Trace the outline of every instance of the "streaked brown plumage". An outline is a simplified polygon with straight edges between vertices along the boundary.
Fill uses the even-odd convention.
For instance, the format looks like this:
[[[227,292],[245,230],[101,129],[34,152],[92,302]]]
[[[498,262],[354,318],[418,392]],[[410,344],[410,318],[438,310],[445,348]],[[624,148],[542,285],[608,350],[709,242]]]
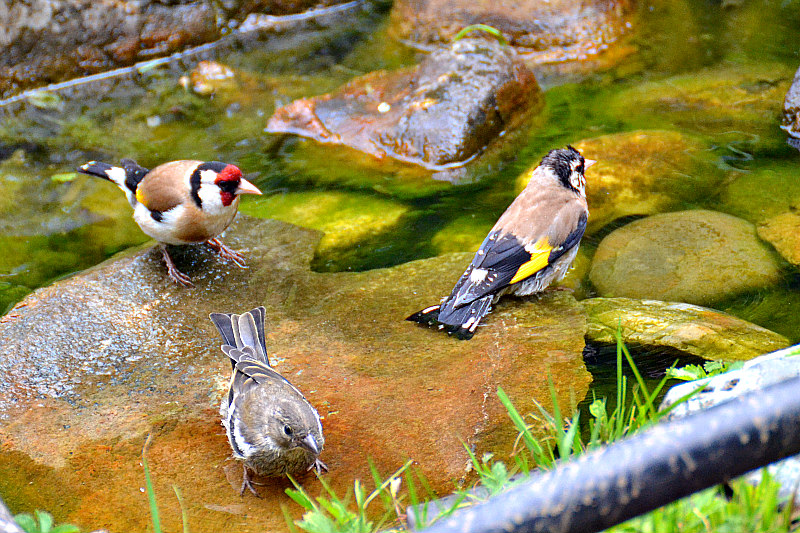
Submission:
[[[563,278],[573,261],[588,220],[588,207],[586,202],[584,170],[595,162],[584,159],[577,150],[569,146],[565,149],[551,150],[532,173],[528,185],[497,221],[449,296],[438,305],[431,306],[408,317],[407,320],[429,325],[434,325],[461,339],[471,339],[481,319],[490,311],[492,304],[504,294],[528,295],[543,291],[551,282]]]
[[[182,285],[191,285],[190,279],[178,270],[167,251],[166,244],[179,245],[205,243],[214,249],[222,258],[233,261],[237,266],[245,267],[244,257],[224,245],[217,237],[229,226],[236,214],[240,194],[261,194],[257,188],[243,178],[239,167],[225,163],[182,160],[165,163],[149,170],[128,159],[123,159],[120,167],[93,161],[81,166],[79,172],[100,177],[113,182],[125,193],[134,211],[134,219],[146,234],[162,243],[162,252],[170,277]]]
[[[258,496],[250,481],[248,469],[262,476],[299,475],[313,468],[319,473],[328,467],[318,458],[325,444],[319,415],[298,389],[270,366],[265,343],[264,327],[265,309],[260,307],[241,315],[214,313],[209,316],[226,342],[221,349],[231,360],[232,374],[228,393],[221,403],[220,414],[235,458],[243,461],[243,478],[241,493],[248,489]]]

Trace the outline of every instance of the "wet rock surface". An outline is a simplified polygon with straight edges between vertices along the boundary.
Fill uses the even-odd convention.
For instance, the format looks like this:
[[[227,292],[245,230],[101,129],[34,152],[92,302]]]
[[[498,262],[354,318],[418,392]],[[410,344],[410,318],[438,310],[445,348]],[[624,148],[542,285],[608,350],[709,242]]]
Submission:
[[[773,251],[758,239],[755,228],[751,223],[726,214],[707,210],[693,210],[655,215],[633,222],[614,231],[601,241],[594,256],[589,278],[601,296],[655,299],[704,305],[745,291],[767,287],[778,282],[781,276],[778,261]]]
[[[573,0],[556,0],[544,3],[527,0],[509,2],[433,0],[398,0],[394,4],[391,16],[392,34],[396,38],[421,45],[448,42],[462,29],[473,24],[487,24],[501,31],[510,44],[526,54],[526,60],[538,63],[558,62],[587,58],[602,53],[629,30],[634,3],[627,0],[598,0],[589,2]]]
[[[369,479],[367,457],[386,475],[408,458],[415,458],[435,490],[451,490],[453,480],[465,477],[468,460],[462,441],[478,451],[508,452],[516,434],[496,396],[497,385],[503,386],[522,413],[530,409],[534,398],[549,406],[548,374],[552,376],[562,408],[585,394],[590,380],[581,356],[586,326],[584,311],[571,295],[559,291],[526,300],[504,298],[472,341],[462,342],[404,321],[403,317],[447,294],[472,254],[455,254],[362,273],[317,274],[307,268],[320,234],[280,222],[240,217],[227,234],[226,243],[245,252],[251,267],[243,271],[222,263],[202,248],[176,249],[176,263],[197,283],[193,289],[178,288],[166,277],[159,252],[147,246],[31,294],[0,322],[4,356],[0,362],[0,403],[2,407],[0,489],[11,509],[50,508],[58,520],[117,531],[144,530],[149,520],[139,455],[147,433],[154,435],[148,458],[166,528],[179,529],[180,507],[169,495],[173,483],[181,489],[192,530],[277,531],[286,528],[280,505],[300,514],[283,493],[288,481],[272,481],[260,489],[264,500],[239,496],[240,467],[232,461],[216,410],[230,371],[207,313],[214,311],[243,311],[262,304],[267,308],[267,341],[273,365],[301,389],[322,415],[327,439],[322,458],[331,469],[328,481],[343,494],[354,478]],[[310,476],[302,481],[314,495],[321,486]]]
[[[280,1],[236,0],[218,2],[207,0],[177,0],[166,2],[155,0],[136,1],[132,0],[8,0],[0,5],[0,27],[4,30],[0,36],[0,96],[7,96],[26,88],[99,72],[172,53],[188,47],[214,41],[253,12],[262,12],[274,15],[295,13],[321,3],[301,0]],[[342,3],[335,0],[326,0],[323,5]]]
[[[796,74],[784,100],[783,115],[781,126],[789,135],[788,143],[794,147],[800,150],[800,68]]]
[[[267,131],[274,133],[295,133],[324,143],[343,144],[379,158],[389,157],[435,170],[445,170],[449,166],[463,164],[478,154],[502,132],[515,129],[543,105],[542,96],[533,74],[524,66],[513,49],[490,40],[467,38],[437,50],[416,67],[392,72],[378,71],[353,80],[335,92],[316,97],[297,100],[277,110],[268,122]]]
[[[707,308],[689,304],[625,298],[592,298],[581,301],[581,305],[586,309],[588,317],[587,340],[592,342],[615,343],[617,328],[621,325],[623,342],[644,346],[666,346],[707,359],[732,361],[751,359],[765,353],[790,346],[789,340],[779,334],[727,314]]]
[[[713,186],[722,177],[711,163],[706,146],[699,140],[678,132],[661,130],[643,130],[602,136],[577,142],[573,145],[587,157],[599,161],[587,171],[587,201],[590,207],[590,217],[587,231],[589,235],[617,219],[632,215],[649,215],[664,212],[674,208],[683,201],[699,198],[713,190]],[[517,188],[521,191],[530,179],[529,173],[525,173],[518,179]]]

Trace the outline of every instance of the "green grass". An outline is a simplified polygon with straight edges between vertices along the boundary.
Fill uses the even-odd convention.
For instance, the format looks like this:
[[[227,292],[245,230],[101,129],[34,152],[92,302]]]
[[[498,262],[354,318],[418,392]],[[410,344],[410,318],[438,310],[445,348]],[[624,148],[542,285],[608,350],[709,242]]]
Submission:
[[[473,487],[456,491],[444,509],[424,502],[434,497],[422,475],[408,470],[409,463],[383,481],[372,467],[375,489],[368,495],[359,481],[355,481],[353,493],[341,500],[321,478],[326,495],[313,499],[298,485],[286,492],[305,509],[302,520],[294,521],[285,513],[292,533],[300,529],[309,533],[369,533],[388,526],[405,526],[404,505],[415,507],[418,528],[451,514],[460,508],[489,498],[524,480],[524,476],[513,477],[518,473],[527,474],[536,469],[551,469],[557,462],[612,442],[658,422],[672,409],[698,392],[701,386],[663,411],[657,411],[656,400],[669,379],[682,379],[710,377],[730,369],[720,362],[669,370],[661,381],[649,390],[617,331],[617,390],[615,408],[611,411],[605,398],[594,399],[589,408],[590,417],[582,428],[579,411],[567,420],[563,417],[551,382],[552,414],[535,401],[536,412],[524,416],[517,411],[501,387],[497,394],[519,434],[509,461],[498,460],[490,452],[479,457],[466,445],[478,481]],[[743,480],[734,480],[729,486],[733,496],[726,495],[722,486],[705,490],[609,529],[613,533],[642,532],[707,533],[744,532],[767,533],[792,531],[793,504],[781,505],[778,495],[779,485],[764,468],[760,484],[754,486]],[[367,507],[379,497],[383,503],[383,514],[376,524],[368,519]],[[636,382],[628,399],[627,378],[622,374],[625,363],[630,367]],[[545,437],[537,439],[530,429],[543,426]],[[422,497],[418,485],[426,489],[426,497]],[[405,481],[405,494],[398,490]]]

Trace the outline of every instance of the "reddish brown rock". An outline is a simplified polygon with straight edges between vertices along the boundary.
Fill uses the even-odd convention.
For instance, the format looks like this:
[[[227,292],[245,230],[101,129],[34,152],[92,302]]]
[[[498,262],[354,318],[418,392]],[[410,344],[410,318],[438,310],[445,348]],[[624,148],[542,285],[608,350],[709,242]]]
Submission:
[[[308,0],[174,0],[167,2],[156,0],[4,0],[0,5],[0,85],[0,98],[24,89],[104,71],[176,52],[191,46],[207,43],[217,39],[231,26],[241,22],[254,12],[282,15],[298,12],[319,4]],[[342,0],[326,0],[323,5],[338,4]]]
[[[379,158],[390,157],[439,171],[469,161],[503,132],[514,129],[542,107],[543,98],[533,75],[521,62],[512,48],[485,39],[464,39],[435,51],[417,67],[393,72],[380,71],[355,79],[335,92],[312,98],[301,99],[277,110],[268,122],[267,131],[274,133],[292,133],[312,138],[320,142],[347,145]]]
[[[464,478],[469,460],[462,443],[502,456],[510,450],[516,433],[495,394],[502,385],[521,412],[531,411],[534,399],[550,407],[548,377],[552,378],[562,408],[583,397],[591,379],[582,362],[586,316],[572,296],[558,290],[530,300],[508,299],[501,302],[472,341],[464,342],[402,320],[406,316],[448,292],[472,254],[453,254],[385,269],[356,273],[314,273],[307,268],[320,233],[275,221],[241,217],[225,240],[246,254],[251,268],[242,270],[223,264],[202,249],[175,250],[178,266],[196,281],[193,289],[178,288],[167,277],[157,248],[140,249],[32,294],[0,322],[4,356],[0,360],[0,492],[13,512],[49,509],[58,521],[77,523],[87,530],[145,531],[149,515],[139,454],[148,433],[153,436],[149,458],[165,530],[180,530],[180,508],[172,493],[172,484],[181,488],[192,531],[286,531],[281,505],[298,517],[300,510],[284,493],[288,480],[272,480],[259,489],[264,498],[239,497],[241,467],[229,459],[231,452],[219,421],[218,408],[230,368],[208,314],[213,311],[244,311],[261,304],[267,307],[267,343],[273,365],[301,389],[322,415],[327,445],[321,457],[331,468],[326,480],[342,495],[356,478],[369,480],[368,459],[372,459],[381,473],[388,474],[409,458],[415,460],[436,491],[451,491],[455,480]],[[315,495],[322,489],[312,476],[302,482]]]
[[[509,2],[495,2],[484,0],[396,0],[391,15],[393,37],[425,46],[434,43],[450,42],[461,29],[474,24],[485,24],[500,30],[509,43],[525,55],[526,60],[539,64],[590,58],[604,52],[628,31],[634,6],[633,0],[551,0],[547,2],[532,0],[516,0]]]

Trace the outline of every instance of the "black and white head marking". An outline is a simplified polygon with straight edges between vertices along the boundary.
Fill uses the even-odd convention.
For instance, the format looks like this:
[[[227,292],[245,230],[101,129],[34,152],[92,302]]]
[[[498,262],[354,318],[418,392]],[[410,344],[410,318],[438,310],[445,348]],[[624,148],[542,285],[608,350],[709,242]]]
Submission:
[[[552,171],[556,176],[561,184],[566,187],[576,191],[583,195],[585,194],[585,179],[584,175],[585,167],[585,159],[576,149],[569,145],[564,149],[559,149],[551,150],[542,160],[541,165]]]

